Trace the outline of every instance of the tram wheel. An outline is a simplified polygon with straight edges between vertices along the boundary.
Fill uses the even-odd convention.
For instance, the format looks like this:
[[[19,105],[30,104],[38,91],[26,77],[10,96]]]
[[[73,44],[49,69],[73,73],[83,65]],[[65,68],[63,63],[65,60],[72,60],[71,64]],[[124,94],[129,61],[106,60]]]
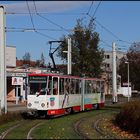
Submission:
[[[66,114],[70,114],[72,112],[72,108],[66,108]]]
[[[99,108],[99,104],[94,104],[93,107],[94,109],[98,110]]]

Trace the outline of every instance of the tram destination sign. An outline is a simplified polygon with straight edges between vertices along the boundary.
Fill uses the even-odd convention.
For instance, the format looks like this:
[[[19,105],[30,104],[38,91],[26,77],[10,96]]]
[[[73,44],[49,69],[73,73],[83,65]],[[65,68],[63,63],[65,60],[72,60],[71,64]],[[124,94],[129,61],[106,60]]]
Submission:
[[[29,81],[32,82],[46,82],[47,81],[47,77],[40,76],[42,77],[36,76],[31,76],[30,78],[29,76]]]

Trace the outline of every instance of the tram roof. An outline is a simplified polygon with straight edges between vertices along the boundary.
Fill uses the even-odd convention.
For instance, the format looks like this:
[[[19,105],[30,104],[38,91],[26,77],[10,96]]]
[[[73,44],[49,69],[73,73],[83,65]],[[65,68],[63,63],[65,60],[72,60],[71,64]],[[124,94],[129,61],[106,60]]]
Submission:
[[[56,74],[52,73],[30,73],[32,74],[28,74],[28,76],[53,76],[67,78],[82,78],[78,76],[65,75],[59,74],[54,73]]]
[[[91,80],[100,81],[104,81],[104,79],[100,78],[83,78],[86,80]]]
[[[55,76],[53,77],[57,76],[55,77],[66,78],[75,78],[80,79],[91,80],[100,81],[104,81],[104,79],[98,78],[94,78],[82,77],[76,76],[66,75],[54,73],[30,73],[32,74],[28,74],[28,76],[43,76],[41,77],[46,76]]]

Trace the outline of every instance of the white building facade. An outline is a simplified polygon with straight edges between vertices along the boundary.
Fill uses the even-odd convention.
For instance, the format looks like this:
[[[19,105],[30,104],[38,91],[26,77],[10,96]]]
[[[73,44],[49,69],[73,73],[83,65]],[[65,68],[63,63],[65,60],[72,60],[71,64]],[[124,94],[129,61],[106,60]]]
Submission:
[[[112,55],[112,51],[105,51],[104,54],[104,61],[103,70],[108,72],[112,72],[112,62],[113,56]],[[126,53],[121,51],[117,51],[116,54],[117,59],[116,57],[116,59],[117,63],[116,61],[117,65],[117,69],[120,63],[120,60],[121,58],[126,56]]]
[[[112,72],[113,58],[112,51],[105,51],[104,54],[104,59],[102,69],[104,72],[104,76],[106,80],[107,83],[106,88],[106,94],[111,94],[112,90]],[[116,60],[116,64],[117,70],[118,70],[120,62],[120,60],[121,58],[126,56],[126,53],[125,52],[117,51],[116,54],[116,58],[117,56]],[[117,89],[119,89],[121,85],[121,75],[120,77],[117,73]]]
[[[6,46],[6,51],[5,49],[6,53],[6,66],[9,67],[16,67],[16,47],[14,46]]]

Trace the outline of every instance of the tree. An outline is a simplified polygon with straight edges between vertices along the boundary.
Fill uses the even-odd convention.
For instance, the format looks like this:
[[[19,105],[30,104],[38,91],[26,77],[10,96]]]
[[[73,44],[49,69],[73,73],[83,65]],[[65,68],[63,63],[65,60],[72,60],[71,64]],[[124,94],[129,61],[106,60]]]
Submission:
[[[45,65],[45,58],[42,52],[41,54],[41,58],[40,63],[41,67],[44,67]]]
[[[129,66],[130,80],[131,84],[133,89],[140,90],[140,64],[139,66],[140,62],[140,42],[136,43],[133,43],[130,48],[126,55],[126,57],[123,57],[121,60],[119,67],[119,73],[121,76],[122,83],[123,82],[127,82],[127,64],[126,66],[125,61],[128,61],[129,62]]]
[[[36,66],[41,67],[45,67],[45,58],[43,54],[44,53],[41,53],[41,57],[40,60],[36,60]]]
[[[27,64],[30,65],[30,62],[31,56],[29,52],[26,52],[24,56],[23,57],[23,64]]]
[[[101,69],[101,65],[103,60],[103,50],[99,48],[98,44],[100,39],[99,38],[99,34],[96,32],[95,32],[93,20],[91,20],[89,24],[86,26],[83,25],[83,19],[78,19],[77,22],[76,26],[75,26],[73,34],[71,34],[67,35],[71,38],[72,42],[72,74],[74,75],[78,75],[80,76],[84,74],[85,76],[98,77],[99,77],[102,71]],[[66,51],[68,46],[66,37],[64,35],[60,40],[64,42],[60,44],[62,45],[61,46],[58,51],[58,56],[61,57],[62,60],[67,60],[67,54],[63,53],[63,51]]]
[[[40,60],[36,60],[35,66],[38,67],[40,67]]]

